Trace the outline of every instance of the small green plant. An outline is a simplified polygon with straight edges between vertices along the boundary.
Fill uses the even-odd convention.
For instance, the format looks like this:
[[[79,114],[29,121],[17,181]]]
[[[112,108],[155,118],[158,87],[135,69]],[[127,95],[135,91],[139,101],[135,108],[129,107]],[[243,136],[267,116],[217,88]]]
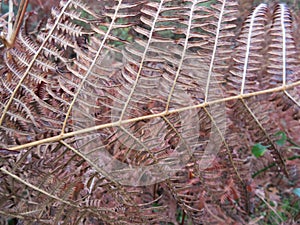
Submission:
[[[289,220],[289,218],[295,218],[300,212],[300,187],[292,187],[295,185],[293,181],[288,178],[287,184],[291,185],[292,193],[277,189],[275,184],[269,184],[269,186],[272,186],[271,191],[259,191],[256,195],[260,198],[261,202],[260,206],[255,210],[254,214],[256,215],[255,218],[260,218],[258,224],[266,225],[269,224],[278,224],[287,223]],[[286,150],[293,149],[299,149],[299,145],[292,140],[288,138],[287,134],[282,131],[278,131],[274,136],[279,138],[275,142],[276,144]],[[252,153],[258,160],[265,155],[265,153],[269,150],[270,146],[265,146],[260,143],[255,143],[252,147]],[[255,178],[262,173],[267,171],[276,165],[276,163],[272,163],[252,174],[252,178]],[[290,161],[296,160],[300,158],[299,154],[295,150],[293,155],[285,160]]]
[[[281,131],[275,133],[275,137],[280,137],[279,139],[274,142],[278,145],[278,146],[283,147],[288,143],[292,146],[286,147],[289,148],[296,149],[300,150],[300,146],[292,140],[288,138],[285,132]],[[252,146],[251,150],[252,154],[257,158],[261,157],[269,150],[267,149],[271,146],[265,146],[260,143],[256,143]],[[262,169],[252,174],[252,178],[254,178],[263,172],[277,165],[275,164],[277,163],[272,163]],[[295,160],[300,158],[300,155],[296,153],[294,155],[286,159],[289,160]]]
[[[264,155],[266,151],[267,151],[269,146],[265,146],[260,143],[255,143],[257,144],[253,145],[252,150],[252,154],[257,158],[258,158]]]

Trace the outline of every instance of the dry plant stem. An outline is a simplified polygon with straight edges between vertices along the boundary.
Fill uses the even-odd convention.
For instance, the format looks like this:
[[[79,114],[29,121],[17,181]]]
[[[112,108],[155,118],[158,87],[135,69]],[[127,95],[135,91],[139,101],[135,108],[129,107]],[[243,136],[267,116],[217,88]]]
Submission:
[[[48,40],[58,24],[59,20],[56,20],[55,24],[54,25],[45,39],[41,44],[39,48],[36,52],[23,75],[19,82],[16,86],[13,93],[11,95],[4,109],[3,110],[0,120],[0,126],[2,125],[6,114],[9,108],[12,103],[14,98],[22,84],[24,80],[25,80],[33,66],[33,65],[36,60],[38,56],[42,51]],[[69,0],[65,5],[61,12],[58,16],[58,18],[61,18],[66,9],[69,5],[71,2],[71,0]]]
[[[73,203],[70,201],[68,201],[55,195],[51,194],[44,190],[26,181],[14,174],[7,170],[3,168],[0,168],[0,171],[10,176],[14,179],[25,185],[30,188],[34,190],[47,196],[52,199],[54,199],[62,203],[72,207],[76,208],[80,210],[81,208],[81,206]],[[93,210],[89,209],[84,209],[90,212],[94,213]],[[23,219],[22,217],[15,215],[12,216],[18,218]],[[0,214],[1,216],[1,212],[0,210]],[[105,215],[100,215],[103,216]],[[100,210],[99,208],[98,210]]]
[[[291,196],[297,180],[299,152],[300,146],[293,145],[289,138],[299,143],[299,66],[298,47],[300,40],[295,27],[300,25],[296,15],[296,22],[287,6],[267,0],[250,13],[250,5],[256,4],[254,0],[207,0],[108,1],[63,0],[50,14],[48,22],[40,24],[32,33],[23,32],[21,28],[12,47],[4,44],[18,27],[20,21],[31,29],[21,11],[30,0],[4,0],[10,12],[0,16],[0,26],[6,31],[2,38],[0,93],[0,180],[0,224],[7,222],[7,218],[14,218],[14,222],[20,223],[117,224],[196,224],[283,223],[293,221],[298,213],[296,203],[289,201],[287,206],[283,198]],[[273,207],[271,200],[257,184],[274,182],[282,201],[277,201],[279,207]],[[268,156],[255,160],[251,154],[252,142],[270,146]],[[36,0],[32,13],[39,12],[43,0]],[[290,174],[289,178],[283,175],[287,167]],[[19,4],[19,13],[12,14],[14,5],[16,11]],[[59,1],[48,0],[54,4]],[[273,208],[279,216],[273,214]]]
[[[225,142],[225,138],[224,136],[216,124],[214,119],[213,118],[210,114],[208,110],[204,107],[204,109],[209,117],[216,128],[219,134],[226,149],[227,153],[229,157],[230,162],[237,176],[241,183],[245,186],[244,182],[239,173],[236,166],[235,165],[232,154],[231,153],[230,149],[226,141]]]
[[[205,203],[205,208],[210,215],[216,219],[216,220],[220,222],[220,224],[226,224],[226,220],[225,222],[222,218],[219,217],[211,211],[207,205]]]
[[[0,215],[6,215],[12,217],[10,218],[15,218],[19,219],[24,220],[24,217],[18,214],[8,213],[1,210],[0,211]]]
[[[67,113],[61,130],[61,134],[63,135],[65,131],[65,128],[67,124],[68,119],[71,113],[73,106],[75,103],[82,88],[91,72],[93,67],[94,67],[97,62],[98,58],[99,57],[101,52],[105,45],[105,41],[106,41],[111,30],[113,26],[115,19],[116,21],[118,11],[121,5],[122,1],[119,1],[119,3],[116,10],[115,11],[112,21],[110,24],[109,28],[106,33],[104,38],[103,39],[99,48],[93,61],[81,82],[81,83],[71,103]]]
[[[4,41],[4,42],[7,46],[7,41],[10,37],[11,33],[12,35],[13,29],[13,20],[14,14],[13,10],[14,4],[12,0],[11,0],[7,3],[9,4],[8,8],[9,6],[8,13],[8,31],[6,39],[5,37],[3,37]]]
[[[166,103],[166,111],[168,111],[172,96],[174,92],[176,84],[180,74],[181,69],[183,65],[184,57],[186,53],[188,44],[188,40],[190,35],[191,25],[192,27],[192,21],[194,9],[196,5],[196,3],[194,0],[193,3],[191,7],[189,18],[188,27],[186,36],[182,53],[181,58],[179,62],[178,68],[176,72],[176,73],[171,90],[169,94],[168,99]]]
[[[110,127],[117,126],[142,120],[165,116],[174,113],[176,113],[191,109],[202,108],[214,104],[238,99],[242,99],[254,96],[265,94],[278,92],[287,90],[292,88],[300,84],[300,81],[287,85],[260,91],[234,96],[216,100],[209,102],[199,104],[187,107],[180,108],[175,110],[166,111],[161,113],[148,115],[134,118],[116,122],[99,125],[83,129],[76,131],[65,133],[55,136],[32,142],[18,146],[11,147],[7,150],[22,150],[26,148],[37,146],[41,144],[49,143],[54,142],[75,136],[81,134],[90,132],[101,129]],[[4,120],[4,116],[8,109],[3,112],[0,124]]]
[[[258,191],[257,193],[254,194],[261,199],[274,213],[281,221],[285,221],[284,220],[277,212],[265,199]]]
[[[279,156],[280,154],[280,153],[276,148],[274,145],[274,144],[271,138],[266,131],[262,125],[257,119],[250,108],[248,106],[244,100],[243,98],[242,101],[242,102],[245,107],[248,111],[253,117],[258,126],[262,131],[265,135],[265,138],[266,136],[269,142],[270,142],[272,146],[278,154]],[[281,156],[280,159],[280,160],[283,166],[285,175],[288,176],[288,172],[285,166],[284,160]]]
[[[4,41],[4,44],[9,48],[13,46],[15,42],[16,38],[21,27],[26,10],[27,6],[28,6],[29,0],[21,0],[16,18],[16,20],[11,30],[10,28],[7,37]],[[12,6],[12,4],[10,1],[10,6]],[[10,19],[11,19],[11,17],[10,15]],[[10,14],[11,16],[11,14],[12,12]],[[11,10],[11,7],[10,8]]]
[[[149,34],[149,38],[145,47],[145,49],[140,63],[139,64],[139,68],[133,86],[125,104],[125,106],[121,112],[120,121],[119,123],[121,124],[123,118],[126,110],[128,106],[129,102],[135,91],[138,83],[138,81],[141,75],[142,68],[146,58],[146,54],[149,48],[151,42],[151,38],[153,34],[155,27],[156,26],[152,26],[152,27]],[[159,14],[163,5],[164,1],[162,0],[161,0],[158,8],[154,18],[153,23],[155,24],[159,16]]]
[[[107,177],[110,177],[112,182],[113,182],[115,186],[119,189],[122,194],[123,198],[129,203],[132,203],[132,201],[130,197],[128,196],[127,195],[122,186],[116,181],[104,170],[99,167],[87,157],[79,151],[71,146],[67,143],[63,141],[60,141],[60,143],[67,147],[69,149],[77,155],[86,160],[97,172],[102,174]],[[153,202],[157,201],[158,200],[154,200]]]
[[[226,1],[224,1],[222,5],[222,8],[221,13],[219,18],[217,27],[218,27],[216,34],[215,40],[214,43],[213,51],[211,60],[209,68],[208,76],[206,84],[205,93],[205,101],[206,103],[208,99],[209,88],[211,80],[212,74],[213,74],[214,64],[216,57],[217,47],[219,43],[218,41],[219,39],[220,33],[220,29],[223,17],[224,10]]]
[[[73,207],[80,207],[76,205],[75,205],[70,202],[53,195],[31,184],[24,180],[12,173],[3,168],[0,168],[0,172],[1,171],[6,174],[10,176],[16,180],[31,188],[33,188],[32,189],[44,194],[45,195],[53,199],[58,200],[58,201]]]

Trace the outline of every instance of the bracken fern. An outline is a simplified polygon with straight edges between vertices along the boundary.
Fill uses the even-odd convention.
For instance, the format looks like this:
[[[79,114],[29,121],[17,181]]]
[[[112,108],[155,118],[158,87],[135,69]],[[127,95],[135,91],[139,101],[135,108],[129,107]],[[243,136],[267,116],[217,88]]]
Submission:
[[[157,0],[145,1],[131,0],[107,1],[61,0],[59,6],[52,9],[47,21],[31,26],[30,15],[23,17],[24,6],[19,8],[20,16],[16,18],[15,26],[11,26],[9,13],[3,13],[1,17],[2,41],[0,65],[0,214],[4,221],[14,218],[21,224],[156,224],[181,223],[202,224],[265,224],[296,223],[297,215],[293,212],[285,219],[277,213],[273,197],[268,197],[267,188],[272,183],[282,195],[292,195],[286,191],[299,186],[299,158],[295,144],[300,142],[300,115],[299,18],[297,8],[292,13],[285,3],[259,3],[253,1],[219,0]],[[257,143],[268,147],[268,151],[260,158],[253,157],[251,147]],[[282,131],[290,141],[283,145],[278,144],[277,131]],[[256,210],[263,204],[268,205],[267,216]],[[181,210],[184,215],[179,223],[176,218]],[[25,24],[18,30],[18,22]]]

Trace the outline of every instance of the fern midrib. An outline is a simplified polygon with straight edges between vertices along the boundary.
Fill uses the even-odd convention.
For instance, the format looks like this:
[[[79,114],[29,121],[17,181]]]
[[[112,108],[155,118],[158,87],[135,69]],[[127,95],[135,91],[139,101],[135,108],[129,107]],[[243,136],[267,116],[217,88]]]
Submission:
[[[100,47],[99,47],[95,56],[85,75],[82,80],[76,93],[69,107],[61,130],[61,134],[63,134],[65,133],[65,129],[67,125],[68,120],[74,105],[82,89],[85,82],[91,73],[92,70],[96,64],[102,50],[112,28],[115,20],[116,20],[118,12],[120,8],[122,1],[119,1],[118,5],[115,11],[114,16],[112,19],[112,21],[101,43]]]
[[[279,157],[280,163],[282,164],[284,171],[284,172],[288,177],[288,172],[284,162],[284,160],[281,155],[281,154],[275,146],[275,145],[270,136],[264,127],[259,121],[258,119],[248,105],[244,100],[245,99],[242,99],[242,103],[246,109],[252,117],[253,118],[255,122],[264,134],[268,141],[272,146],[272,147]]]
[[[233,96],[202,103],[195,105],[171,110],[166,112],[166,111],[160,113],[142,116],[115,122],[99,125],[67,133],[64,133],[59,135],[28,143],[22,145],[16,146],[9,148],[9,150],[14,150],[14,151],[36,146],[47,143],[55,142],[78,135],[102,129],[116,126],[120,126],[124,124],[150,119],[158,117],[164,117],[171,114],[193,109],[203,108],[215,104],[233,100],[249,98],[249,97],[261,95],[283,91],[285,93],[286,90],[293,88],[300,85],[300,81],[299,81],[283,86],[278,87],[260,91]]]
[[[256,17],[261,15],[261,12],[267,8],[266,4],[260,4],[254,11],[251,17],[250,26],[248,34],[245,57],[243,69],[242,79],[241,90],[241,94],[245,93],[244,92],[246,82],[246,78],[248,66],[250,54],[252,37],[253,32],[254,28],[254,25],[256,21]],[[263,13],[262,15],[264,15]]]
[[[140,77],[144,62],[145,61],[147,52],[151,43],[153,33],[154,33],[156,22],[157,21],[162,8],[162,6],[164,2],[164,0],[161,0],[154,19],[153,22],[153,24],[149,33],[149,37],[140,63],[136,77],[136,78],[130,92],[126,102],[120,116],[119,124],[121,125],[121,122],[124,116],[126,110],[133,95],[138,83]]]
[[[214,44],[211,61],[210,64],[209,68],[208,75],[205,92],[205,100],[203,101],[207,102],[208,98],[209,90],[210,83],[213,71],[215,59],[217,51],[217,47],[218,47],[220,33],[223,16],[225,8],[226,0],[225,0],[222,5],[221,11],[220,11],[218,23],[216,31],[216,35],[215,39]]]
[[[188,42],[192,25],[193,15],[195,6],[197,2],[197,1],[194,0],[191,7],[189,16],[188,27],[186,33],[185,41],[184,44],[182,53],[181,58],[179,62],[177,71],[176,72],[172,87],[171,88],[166,104],[166,108],[165,110],[166,112],[169,111],[169,107],[173,93],[174,93],[177,81],[179,77],[185,56],[187,50]]]

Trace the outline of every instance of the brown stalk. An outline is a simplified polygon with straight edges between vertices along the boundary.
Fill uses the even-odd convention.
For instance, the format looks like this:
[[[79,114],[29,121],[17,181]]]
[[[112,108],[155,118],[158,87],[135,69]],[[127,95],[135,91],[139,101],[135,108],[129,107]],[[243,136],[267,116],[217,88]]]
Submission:
[[[11,47],[14,45],[16,38],[16,37],[19,31],[22,24],[23,20],[26,10],[27,6],[28,6],[29,0],[21,0],[20,4],[19,5],[18,12],[16,18],[16,20],[13,27],[12,32],[11,34],[8,34],[6,39],[4,38],[3,37],[3,41],[6,47]]]

